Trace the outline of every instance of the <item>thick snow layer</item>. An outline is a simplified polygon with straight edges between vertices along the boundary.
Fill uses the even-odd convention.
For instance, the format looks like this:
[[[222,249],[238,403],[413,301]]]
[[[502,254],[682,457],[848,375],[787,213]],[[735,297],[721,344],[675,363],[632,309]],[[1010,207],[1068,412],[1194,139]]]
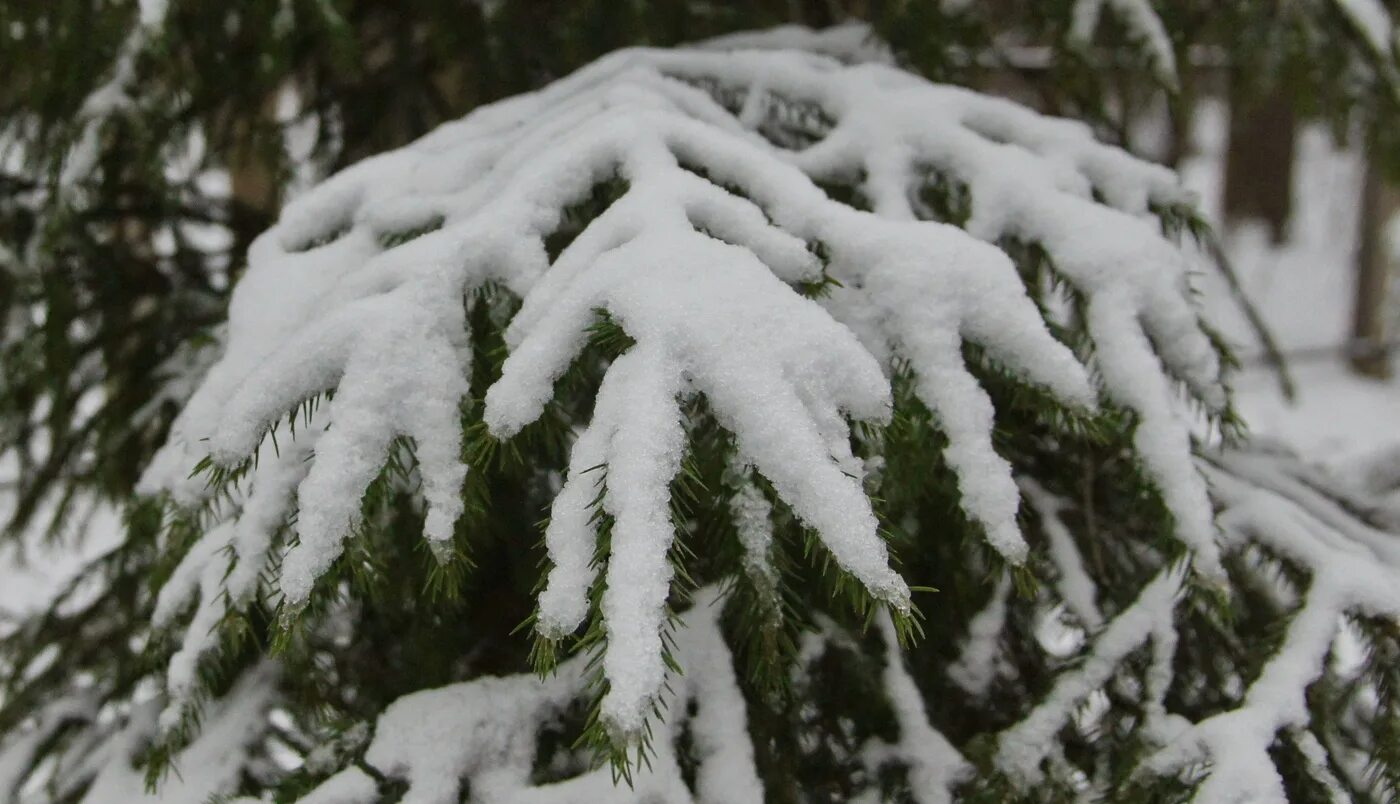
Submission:
[[[668,488],[686,448],[680,401],[699,393],[735,439],[741,462],[761,474],[846,571],[892,609],[907,610],[909,589],[890,564],[851,444],[851,420],[881,422],[890,415],[889,374],[905,365],[946,438],[964,509],[994,548],[1015,565],[1027,558],[1011,465],[993,449],[994,406],[963,360],[963,345],[972,343],[1005,369],[1081,410],[1094,407],[1098,391],[1138,414],[1137,455],[1157,483],[1201,572],[1220,573],[1211,510],[1174,397],[1177,378],[1211,409],[1224,404],[1216,357],[1187,293],[1188,259],[1161,232],[1151,207],[1192,202],[1169,171],[1095,142],[1087,127],[955,88],[932,85],[881,63],[852,65],[807,52],[723,49],[722,41],[700,50],[621,50],[542,90],[485,107],[407,147],[360,163],[298,198],[252,247],[249,269],[231,299],[226,351],[188,402],[141,487],[195,505],[212,493],[190,470],[203,456],[230,468],[263,451],[239,519],[211,530],[162,602],[163,623],[198,595],[194,628],[214,622],[222,544],[239,553],[232,580],[250,584],[274,527],[295,511],[297,540],[271,572],[288,607],[304,605],[357,523],[362,494],[400,438],[411,443],[426,510],[425,539],[442,547],[462,512],[461,405],[468,394],[485,394],[485,420],[494,436],[507,439],[539,416],[603,310],[637,343],[607,369],[592,420],[581,427],[545,539],[552,565],[537,621],[546,637],[568,634],[587,616],[598,497],[614,528],[601,609],[606,634],[604,720],[621,734],[639,734],[665,678],[661,632],[671,580]],[[1037,244],[1083,301],[1094,352],[1087,365],[1051,336],[1012,261],[994,245],[1009,238]],[[468,388],[472,351],[465,319],[466,296],[490,281],[524,300],[505,335],[511,351],[500,379],[488,388]],[[317,408],[315,452],[300,434],[285,472],[267,451],[267,432],[306,400],[331,391]],[[608,180],[626,190],[552,260],[545,246],[574,203]],[[967,191],[966,229],[926,220],[921,191],[931,173]],[[207,644],[192,630],[170,673],[175,702]],[[833,200],[818,184],[851,184],[870,212]],[[808,300],[799,287],[829,281],[829,296]]]

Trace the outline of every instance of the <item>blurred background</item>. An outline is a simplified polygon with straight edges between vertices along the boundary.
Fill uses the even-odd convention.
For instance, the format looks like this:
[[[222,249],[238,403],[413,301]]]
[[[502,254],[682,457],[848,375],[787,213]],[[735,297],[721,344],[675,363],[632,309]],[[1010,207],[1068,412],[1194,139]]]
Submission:
[[[1199,195],[1207,230],[1195,248],[1205,313],[1238,353],[1237,402],[1254,433],[1288,444],[1335,471],[1364,474],[1379,496],[1400,485],[1400,387],[1390,378],[1400,325],[1400,205],[1394,12],[1383,0],[756,0],[732,3],[686,0],[163,0],[0,0],[0,411],[0,611],[34,610],[85,559],[111,544],[120,528],[119,509],[189,389],[169,379],[208,362],[248,247],[287,200],[341,167],[406,142],[485,103],[539,87],[619,46],[677,44],[759,27],[846,25],[863,46],[844,55],[895,60],[931,79],[971,86],[1088,123],[1099,136],[1175,168]]]

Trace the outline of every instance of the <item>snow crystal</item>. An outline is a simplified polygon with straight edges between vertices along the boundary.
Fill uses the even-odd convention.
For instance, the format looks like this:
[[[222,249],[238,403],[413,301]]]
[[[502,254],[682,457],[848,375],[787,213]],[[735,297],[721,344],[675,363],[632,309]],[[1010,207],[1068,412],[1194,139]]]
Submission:
[[[773,539],[772,506],[753,482],[745,478],[730,499],[730,508],[738,538],[743,550],[743,561],[745,572],[764,594],[775,594],[779,581],[776,570],[771,561],[771,554]]]

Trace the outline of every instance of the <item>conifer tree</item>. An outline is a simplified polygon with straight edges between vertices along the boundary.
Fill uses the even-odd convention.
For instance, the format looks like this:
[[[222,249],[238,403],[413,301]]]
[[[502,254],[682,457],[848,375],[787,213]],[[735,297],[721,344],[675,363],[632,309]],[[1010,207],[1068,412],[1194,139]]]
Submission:
[[[19,456],[32,516],[41,497],[122,496],[140,474],[123,542],[5,640],[0,786],[24,801],[132,801],[149,785],[169,800],[447,801],[1260,800],[1391,801],[1400,785],[1399,541],[1367,522],[1354,501],[1293,459],[1243,443],[1223,379],[1231,358],[1193,308],[1185,243],[1206,230],[1171,173],[1097,141],[1088,127],[908,74],[860,27],[738,35],[698,48],[621,50],[539,90],[485,106],[405,147],[361,161],[292,201],[249,247],[255,221],[229,249],[248,256],[241,273],[176,236],[175,254],[143,254],[154,233],[116,224],[94,239],[163,279],[140,306],[127,280],[103,286],[80,226],[143,159],[168,158],[169,134],[140,130],[142,61],[175,50],[170,26],[201,7],[143,5],[137,27],[110,32],[115,65],[54,150],[21,137],[50,169],[5,211],[25,227],[8,278],[6,349],[23,372],[4,386],[7,448]],[[1090,42],[1095,12],[1127,25],[1156,80],[1168,83],[1170,24],[1139,3],[1075,3],[1068,35]],[[254,6],[242,20],[253,39],[306,28],[277,28],[277,12],[329,14],[329,4]],[[158,170],[131,197],[180,199],[186,189]],[[273,67],[249,93],[259,110],[284,75]]]
[[[0,307],[5,383],[0,388],[0,428],[6,453],[21,462],[19,503],[7,518],[7,534],[36,526],[56,533],[82,516],[91,492],[120,502],[164,436],[185,388],[164,386],[167,374],[202,358],[191,345],[217,328],[252,239],[274,221],[278,198],[290,188],[412,139],[479,104],[538,87],[619,46],[642,44],[664,46],[790,21],[825,26],[852,16],[866,18],[899,64],[935,80],[978,86],[994,70],[1028,71],[1046,109],[1090,121],[1100,136],[1126,146],[1134,87],[1180,87],[1180,105],[1190,97],[1192,53],[1227,54],[1246,94],[1285,85],[1306,114],[1385,120],[1395,114],[1395,52],[1382,34],[1389,15],[1382,0],[1176,2],[1156,8],[1136,1],[1058,0],[1051,2],[754,2],[728,6],[674,0],[631,3],[513,0],[490,4],[419,0],[408,6],[363,0],[261,0],[231,6],[187,0],[58,0],[0,6],[0,197]],[[1385,158],[1394,127],[1371,123],[1376,155]],[[247,173],[254,193],[239,187]]]

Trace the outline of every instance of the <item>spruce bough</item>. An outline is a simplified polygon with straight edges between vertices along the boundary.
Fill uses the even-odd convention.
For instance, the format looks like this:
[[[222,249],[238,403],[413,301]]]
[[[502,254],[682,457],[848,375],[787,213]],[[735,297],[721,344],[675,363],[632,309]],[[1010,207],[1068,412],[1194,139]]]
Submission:
[[[2,782],[45,786],[55,799],[103,801],[148,782],[175,800],[242,796],[346,802],[439,801],[1079,800],[1388,799],[1400,778],[1398,681],[1400,546],[1293,460],[1242,445],[1221,374],[1230,359],[1193,308],[1183,238],[1201,226],[1172,173],[1096,142],[1085,127],[875,64],[848,64],[757,37],[727,48],[619,51],[540,91],[487,106],[403,149],[355,165],[294,202],[253,247],[214,360],[143,478],[126,537],[47,612],[8,637]],[[1349,663],[1332,656],[1340,642],[1365,648]]]

